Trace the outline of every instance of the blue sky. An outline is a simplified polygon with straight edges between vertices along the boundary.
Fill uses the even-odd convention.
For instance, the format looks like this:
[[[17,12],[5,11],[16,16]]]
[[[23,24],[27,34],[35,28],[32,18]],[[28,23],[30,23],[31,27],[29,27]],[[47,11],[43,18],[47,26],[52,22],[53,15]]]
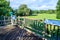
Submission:
[[[29,8],[33,10],[45,10],[52,9],[56,9],[57,1],[59,0],[10,0],[10,6],[14,9],[18,9],[18,7],[22,4],[26,4],[28,7]]]

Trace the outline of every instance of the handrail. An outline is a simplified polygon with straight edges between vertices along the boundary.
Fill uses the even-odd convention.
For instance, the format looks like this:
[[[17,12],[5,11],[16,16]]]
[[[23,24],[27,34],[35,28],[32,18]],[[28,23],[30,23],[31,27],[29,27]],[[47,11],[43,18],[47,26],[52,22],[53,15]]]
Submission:
[[[0,26],[3,25],[11,24],[11,18],[6,16],[3,16],[3,19],[0,19]],[[2,17],[1,16],[1,18],[2,18]],[[7,18],[7,19],[6,20],[6,18]]]
[[[23,22],[24,21],[25,23],[26,24],[22,23],[23,26],[28,27],[27,29],[32,29],[32,31],[34,27],[35,30],[33,31],[38,30],[40,30],[38,32],[42,30],[41,27],[42,28],[43,28],[45,33],[43,33],[42,37],[44,34],[46,39],[47,37],[47,40],[49,39],[50,40],[50,39],[54,40],[58,40],[60,35],[59,33],[60,33],[59,29],[60,31],[60,27],[58,25],[56,30],[56,25],[54,25],[44,23],[44,19],[43,21],[36,19],[38,20],[34,19],[24,18],[25,19],[21,21]],[[38,22],[40,22],[44,24],[44,27],[39,26],[42,25]],[[32,26],[29,25],[33,24],[32,25]],[[44,31],[40,32],[42,33]],[[53,25],[53,29],[52,28]],[[20,25],[20,24],[19,23],[19,25]],[[31,27],[32,28],[30,28],[30,27]]]

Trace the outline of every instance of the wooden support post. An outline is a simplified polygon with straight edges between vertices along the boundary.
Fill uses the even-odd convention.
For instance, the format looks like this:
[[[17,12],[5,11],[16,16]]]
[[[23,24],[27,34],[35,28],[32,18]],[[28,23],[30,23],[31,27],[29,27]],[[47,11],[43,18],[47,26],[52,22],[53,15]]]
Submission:
[[[51,30],[52,25],[50,23],[50,32]]]
[[[57,36],[56,40],[58,40],[59,28],[59,27],[58,25]]]
[[[4,21],[3,25],[7,25],[6,24],[5,16],[4,15],[4,20],[2,21]]]
[[[47,24],[45,24],[45,32],[47,32]]]
[[[46,32],[46,23],[44,23],[44,35],[43,33],[44,37],[45,38]],[[45,40],[45,39],[44,39],[44,40]]]
[[[48,26],[49,26],[47,23],[47,34],[49,34]]]
[[[36,27],[38,26],[37,23],[38,24],[36,19]]]
[[[35,25],[35,21],[34,19],[32,26],[33,24],[33,28]]]
[[[53,35],[54,37],[55,34],[55,26],[54,24]]]
[[[35,29],[37,26],[37,21],[35,19]]]
[[[52,35],[52,29],[51,31],[52,25],[50,23],[50,35]],[[53,38],[51,37],[50,37],[50,40]]]
[[[44,30],[46,34],[46,23],[44,23]]]
[[[0,21],[0,27],[1,25],[1,19]]]
[[[45,24],[45,32],[47,33],[48,28],[48,24]]]
[[[38,21],[36,19],[37,27],[38,29]]]
[[[39,21],[37,21],[38,23],[38,29],[39,27]]]

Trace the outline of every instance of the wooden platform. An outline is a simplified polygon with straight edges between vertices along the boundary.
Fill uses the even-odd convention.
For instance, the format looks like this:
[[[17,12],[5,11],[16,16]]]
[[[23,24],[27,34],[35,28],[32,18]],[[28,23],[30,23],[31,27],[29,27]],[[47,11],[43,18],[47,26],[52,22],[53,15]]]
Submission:
[[[20,28],[16,26],[14,26],[16,27],[10,30],[4,34],[0,34],[0,40],[41,40],[43,39],[33,34],[32,33]]]

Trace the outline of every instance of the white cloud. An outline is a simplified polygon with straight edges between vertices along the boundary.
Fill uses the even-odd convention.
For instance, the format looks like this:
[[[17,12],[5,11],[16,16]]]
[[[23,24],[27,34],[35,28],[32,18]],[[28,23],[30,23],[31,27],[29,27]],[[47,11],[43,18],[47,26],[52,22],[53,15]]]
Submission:
[[[52,0],[48,3],[52,4],[57,3],[58,0]]]
[[[31,5],[32,9],[36,10],[34,9],[39,10],[43,10],[41,9],[46,10],[51,9],[55,9],[55,6],[52,6],[43,5],[39,6],[32,6]]]
[[[27,4],[29,8],[34,9],[39,9],[37,10],[44,9],[55,9],[55,8],[57,1],[58,0],[49,0],[49,2],[45,2],[45,0],[10,0],[11,3],[10,4],[11,7],[16,9],[17,7],[18,9],[19,5],[23,4]]]
[[[13,2],[15,0],[10,0],[10,2]]]
[[[45,0],[39,0],[39,2],[43,2]]]
[[[50,9],[55,9],[55,6],[51,6],[43,5],[39,7],[37,7],[38,10],[43,9],[45,10]]]
[[[35,2],[37,0],[24,0],[26,1],[22,1],[21,3],[30,4]]]
[[[39,7],[39,8],[43,9],[47,7],[46,5],[43,5]]]
[[[37,0],[30,0],[34,2]]]

